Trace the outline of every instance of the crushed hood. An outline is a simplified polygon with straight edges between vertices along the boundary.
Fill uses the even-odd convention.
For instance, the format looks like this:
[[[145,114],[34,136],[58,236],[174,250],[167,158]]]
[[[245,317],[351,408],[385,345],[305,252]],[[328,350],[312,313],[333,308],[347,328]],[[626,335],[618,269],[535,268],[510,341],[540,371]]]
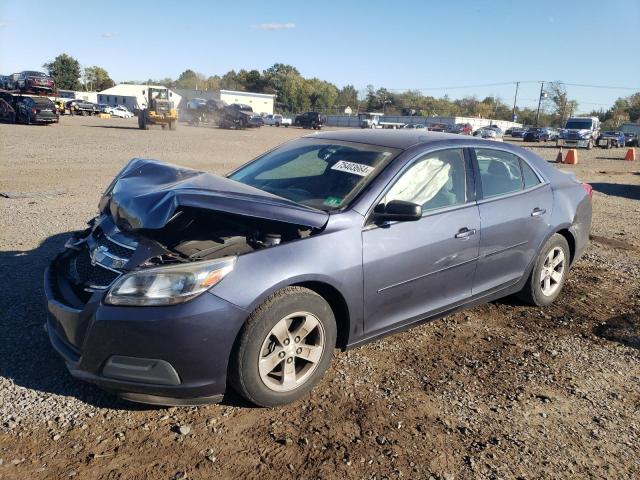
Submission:
[[[137,158],[130,161],[109,186],[100,201],[99,208],[101,212],[110,214],[116,224],[124,230],[149,229],[163,228],[181,207],[189,207],[282,222],[317,229],[324,227],[329,217],[327,212],[298,204],[289,200],[227,178],[204,172],[165,164],[157,161]]]

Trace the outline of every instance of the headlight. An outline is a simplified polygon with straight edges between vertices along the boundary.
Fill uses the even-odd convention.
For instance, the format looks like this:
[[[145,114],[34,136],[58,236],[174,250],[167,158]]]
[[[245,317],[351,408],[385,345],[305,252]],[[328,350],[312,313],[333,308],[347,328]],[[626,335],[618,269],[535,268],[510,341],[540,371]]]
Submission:
[[[236,257],[204,261],[154,268],[145,269],[129,273],[120,278],[110,290],[105,299],[105,303],[115,305],[140,306],[171,305],[184,302],[202,293],[222,280],[234,268]]]

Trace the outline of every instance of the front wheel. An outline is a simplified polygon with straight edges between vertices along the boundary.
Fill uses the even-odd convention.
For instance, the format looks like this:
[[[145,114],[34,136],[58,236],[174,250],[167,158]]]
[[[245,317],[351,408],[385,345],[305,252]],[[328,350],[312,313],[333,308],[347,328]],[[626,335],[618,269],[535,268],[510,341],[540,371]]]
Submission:
[[[519,297],[524,301],[529,304],[537,306],[546,306],[551,304],[559,295],[563,287],[569,267],[570,259],[570,250],[566,239],[561,234],[554,234],[545,244],[538,255],[533,269],[523,289],[519,293]]]
[[[322,377],[330,364],[336,340],[336,323],[332,309],[323,298],[311,290],[300,287],[287,287],[275,293],[253,312],[242,329],[231,357],[229,377],[232,387],[247,400],[259,406],[272,407],[287,404],[301,397],[310,391]]]

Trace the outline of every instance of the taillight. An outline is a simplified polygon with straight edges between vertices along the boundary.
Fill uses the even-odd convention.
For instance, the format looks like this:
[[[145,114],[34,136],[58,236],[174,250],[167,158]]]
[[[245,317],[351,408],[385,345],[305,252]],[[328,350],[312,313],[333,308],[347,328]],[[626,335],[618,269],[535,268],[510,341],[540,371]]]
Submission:
[[[37,109],[36,108],[32,108],[32,113],[35,114],[37,113]]]
[[[588,195],[590,199],[592,199],[593,189],[593,188],[590,184],[586,183],[581,183],[581,185],[584,189]]]

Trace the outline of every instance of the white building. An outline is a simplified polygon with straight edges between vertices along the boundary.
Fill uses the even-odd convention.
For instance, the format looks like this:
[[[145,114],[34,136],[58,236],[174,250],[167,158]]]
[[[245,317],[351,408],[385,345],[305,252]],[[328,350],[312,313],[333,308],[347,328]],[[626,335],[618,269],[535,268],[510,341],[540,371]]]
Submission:
[[[147,88],[166,88],[162,86],[133,84],[120,84],[97,93],[97,103],[112,106],[124,105],[131,111],[142,109],[147,107]],[[173,101],[176,109],[181,101],[181,96],[169,89],[169,99]]]
[[[251,106],[253,111],[257,113],[273,114],[274,108],[275,94],[268,94],[247,92],[241,91],[220,90],[220,99],[228,104],[238,103]]]

